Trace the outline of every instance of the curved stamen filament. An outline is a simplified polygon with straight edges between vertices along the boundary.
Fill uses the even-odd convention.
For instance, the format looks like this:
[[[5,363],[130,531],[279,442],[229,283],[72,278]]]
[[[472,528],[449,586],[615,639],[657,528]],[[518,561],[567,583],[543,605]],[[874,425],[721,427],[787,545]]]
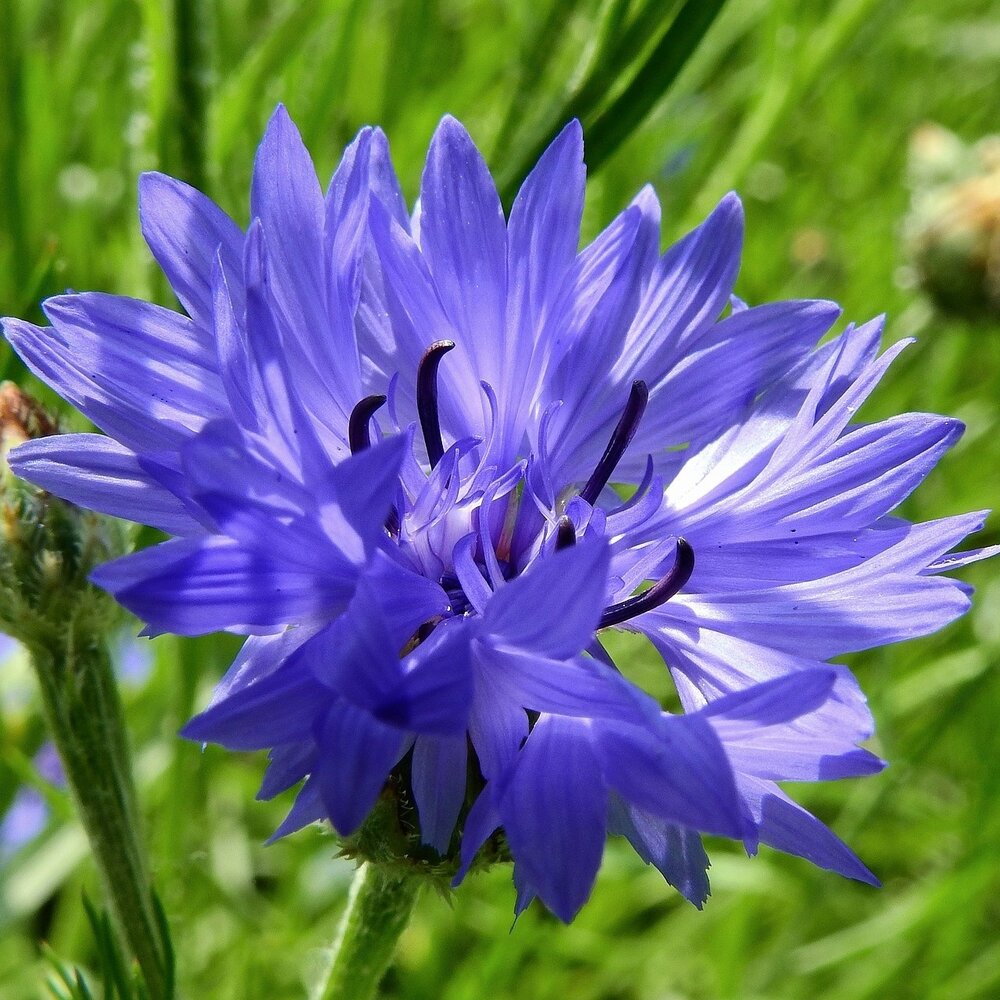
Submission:
[[[419,420],[431,468],[436,467],[444,453],[438,409],[438,396],[437,373],[440,362],[444,355],[455,347],[455,342],[443,340],[434,343],[426,350],[419,364],[417,373],[416,398]]]
[[[593,505],[610,478],[634,436],[644,412],[648,399],[648,388],[643,380],[635,380],[632,385],[626,406],[599,462],[580,494],[581,498]]]
[[[669,572],[644,592],[607,608],[602,615],[598,627],[603,628],[617,625],[660,606],[679,592],[689,579],[693,571],[695,562],[694,551],[688,542],[682,538],[677,538],[675,562]]]
[[[361,399],[354,407],[349,418],[348,435],[349,446],[352,454],[356,454],[370,447],[371,442],[369,425],[371,417],[385,404],[387,396],[379,394],[374,394]]]

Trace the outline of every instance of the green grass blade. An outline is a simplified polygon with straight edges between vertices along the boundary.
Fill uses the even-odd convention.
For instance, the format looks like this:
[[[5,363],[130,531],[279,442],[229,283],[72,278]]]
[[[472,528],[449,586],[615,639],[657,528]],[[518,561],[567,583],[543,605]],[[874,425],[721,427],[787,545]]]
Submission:
[[[725,0],[688,0],[662,38],[649,55],[633,80],[610,106],[591,122],[585,122],[587,141],[587,160],[589,169],[594,172],[612,155],[641,123],[670,87],[695,51],[725,5]]]

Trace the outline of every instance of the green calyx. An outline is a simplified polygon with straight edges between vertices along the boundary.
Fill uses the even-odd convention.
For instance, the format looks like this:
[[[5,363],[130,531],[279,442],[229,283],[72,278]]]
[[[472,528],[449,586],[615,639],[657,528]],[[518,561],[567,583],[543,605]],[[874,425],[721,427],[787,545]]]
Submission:
[[[409,782],[409,770],[406,757],[403,763],[395,769],[374,808],[359,829],[352,835],[341,840],[340,855],[361,862],[367,862],[397,876],[412,876],[430,884],[444,896],[451,892],[451,883],[459,869],[462,831],[474,794],[468,793],[447,852],[443,855],[422,841],[418,816]],[[495,832],[480,849],[472,866],[471,871],[485,870],[496,864],[512,861],[503,832]],[[470,782],[468,786],[481,785],[481,777],[478,782]]]
[[[29,439],[57,433],[58,427],[31,397],[10,382],[0,384],[0,448],[3,460],[0,475],[0,628],[34,651],[51,646],[53,631],[104,636],[123,621],[122,612],[111,597],[89,584],[88,575],[95,566],[124,553],[128,547],[125,529],[115,520],[72,506],[15,477],[6,460],[11,449]]]

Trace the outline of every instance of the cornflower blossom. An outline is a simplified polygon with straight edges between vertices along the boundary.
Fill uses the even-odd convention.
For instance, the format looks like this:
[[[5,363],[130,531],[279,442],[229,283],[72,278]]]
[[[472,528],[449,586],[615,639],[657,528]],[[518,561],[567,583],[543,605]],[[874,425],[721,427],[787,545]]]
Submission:
[[[416,212],[408,213],[381,131],[364,129],[346,152],[325,196],[297,131],[279,107],[256,156],[247,232],[191,187],[154,173],[140,181],[142,232],[188,315],[96,292],[61,296],[44,304],[51,329],[7,319],[5,334],[29,367],[106,432],[29,441],[11,457],[16,472],[70,501],[161,528],[175,538],[103,566],[93,578],[157,632],[197,635],[226,628],[249,636],[210,705],[183,730],[191,739],[271,752],[262,798],[303,783],[279,836],[322,818],[351,838],[382,796],[396,802],[398,824],[421,841],[409,858],[465,875],[487,841],[513,857],[518,912],[536,896],[567,922],[589,897],[608,832],[622,835],[696,906],[709,895],[701,832],[774,846],[856,879],[876,879],[834,834],[780,791],[777,780],[825,780],[877,772],[883,762],[858,745],[872,734],[872,720],[854,677],[833,656],[935,631],[968,609],[969,588],[940,574],[993,551],[947,554],[984,520],[982,513],[913,525],[891,514],[961,433],[957,420],[915,413],[868,425],[850,422],[903,344],[877,356],[880,322],[848,330],[816,349],[839,314],[831,302],[795,301],[749,307],[732,296],[743,236],[740,201],[728,195],[703,225],[660,256],[658,202],[649,187],[585,249],[578,251],[585,178],[581,127],[571,122],[540,159],[506,218],[487,167],[461,124],[445,117],[432,140]],[[647,635],[674,677],[684,713],[666,713],[610,660],[600,636],[617,627]]]
[[[28,785],[21,785],[0,819],[0,866],[9,861],[20,849],[36,839],[44,830],[49,821],[50,812],[48,803],[40,789]],[[56,749],[52,743],[46,742],[39,749],[33,760],[33,764],[39,778],[55,788],[62,788],[65,784],[65,776]]]

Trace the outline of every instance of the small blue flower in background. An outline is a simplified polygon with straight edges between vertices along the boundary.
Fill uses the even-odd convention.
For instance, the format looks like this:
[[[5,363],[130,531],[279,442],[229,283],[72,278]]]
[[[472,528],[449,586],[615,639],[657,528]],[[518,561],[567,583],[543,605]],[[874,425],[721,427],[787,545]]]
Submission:
[[[0,820],[0,865],[43,832],[49,820],[49,806],[40,790],[26,785],[19,788],[10,804]],[[58,788],[65,787],[65,777],[56,749],[52,743],[45,742],[35,756],[33,762],[40,779]]]
[[[5,812],[0,817],[0,865],[42,834],[49,822],[51,811],[44,795],[35,787],[22,784],[15,792]],[[144,683],[152,669],[153,655],[149,645],[138,641],[123,631],[111,642],[111,655],[116,674],[123,683],[138,686]],[[59,789],[65,789],[66,781],[61,762],[54,744],[46,741],[33,757],[33,764],[41,779]],[[0,633],[0,675],[3,679],[3,694],[10,694],[7,683],[11,660],[27,655],[20,643],[6,635]],[[16,679],[11,704],[0,703],[0,709],[15,708],[22,711],[25,704],[17,704],[22,700],[30,705],[34,686],[26,684],[22,690]]]
[[[420,839],[462,877],[498,828],[513,858],[518,911],[536,896],[568,922],[590,895],[608,832],[622,835],[696,906],[709,895],[701,832],[770,845],[864,882],[876,879],[833,833],[779,790],[778,780],[823,780],[874,773],[883,762],[859,746],[874,729],[863,695],[849,670],[826,662],[840,654],[935,631],[968,609],[969,588],[941,574],[994,551],[949,552],[984,521],[981,513],[914,525],[892,514],[962,432],[956,420],[918,413],[865,425],[850,422],[904,344],[879,355],[880,322],[850,328],[817,348],[840,313],[833,303],[795,300],[750,307],[733,296],[742,242],[741,203],[729,194],[699,229],[659,255],[659,203],[649,187],[586,248],[578,250],[585,179],[581,127],[571,122],[542,157],[506,218],[487,167],[461,124],[446,117],[432,140],[416,212],[407,211],[381,131],[364,129],[345,153],[325,195],[294,125],[279,107],[257,153],[246,232],[197,191],[162,175],[145,175],[140,186],[142,231],[188,315],[97,292],[60,296],[44,304],[51,328],[4,320],[5,334],[26,363],[106,433],[57,436],[23,444],[10,459],[18,474],[73,502],[159,527],[176,538],[101,567],[94,579],[157,631],[193,635],[225,629],[249,636],[209,707],[184,729],[189,738],[271,752],[262,798],[302,785],[278,836],[323,818],[350,837],[389,787],[416,807]],[[610,628],[647,635],[674,678],[684,714],[664,713],[607,654],[600,637]]]

